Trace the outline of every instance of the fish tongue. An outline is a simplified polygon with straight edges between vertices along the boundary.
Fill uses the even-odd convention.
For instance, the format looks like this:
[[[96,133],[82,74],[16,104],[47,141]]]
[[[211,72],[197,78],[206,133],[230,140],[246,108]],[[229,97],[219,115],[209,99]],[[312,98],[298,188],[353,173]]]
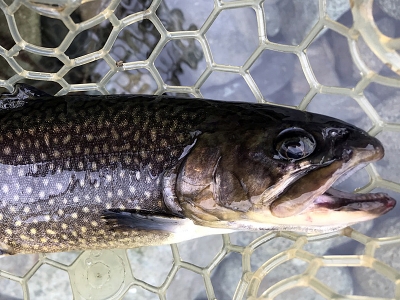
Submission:
[[[391,208],[395,206],[396,201],[384,193],[378,193],[358,194],[350,193],[334,189],[335,188],[329,188],[326,192],[318,197],[314,200],[314,204],[320,207],[325,207],[329,209],[339,209],[368,211],[373,212],[385,208]]]

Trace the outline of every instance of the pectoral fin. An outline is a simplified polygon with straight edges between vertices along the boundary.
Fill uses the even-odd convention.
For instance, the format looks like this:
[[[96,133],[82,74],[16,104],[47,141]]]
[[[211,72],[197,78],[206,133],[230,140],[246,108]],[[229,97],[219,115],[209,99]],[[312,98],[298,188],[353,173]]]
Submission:
[[[111,227],[112,230],[122,231],[131,230],[152,230],[172,232],[176,232],[178,227],[183,224],[184,219],[174,216],[163,214],[152,213],[134,210],[127,210],[123,211],[117,210],[105,210],[102,214],[102,218],[106,220],[107,225]]]

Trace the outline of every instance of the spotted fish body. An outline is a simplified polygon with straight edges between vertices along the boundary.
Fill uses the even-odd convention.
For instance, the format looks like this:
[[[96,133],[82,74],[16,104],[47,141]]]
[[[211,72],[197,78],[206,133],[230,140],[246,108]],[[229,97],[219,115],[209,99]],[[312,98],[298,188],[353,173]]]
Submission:
[[[0,99],[0,249],[3,254],[66,251],[76,249],[91,249],[124,248],[175,242],[208,234],[257,229],[333,230],[358,221],[372,218],[384,213],[394,207],[394,200],[383,194],[354,198],[353,202],[361,205],[356,209],[342,203],[345,213],[363,213],[353,220],[321,223],[318,216],[309,225],[310,213],[323,210],[340,210],[336,200],[326,200],[322,195],[339,175],[359,164],[383,157],[383,149],[379,142],[353,126],[328,117],[258,104],[221,102],[217,101],[153,96],[120,95],[116,96],[72,96],[53,97],[24,85],[19,85],[12,94],[3,94]],[[306,141],[316,143],[300,158],[285,157],[279,153],[283,131],[286,135],[291,132],[284,140]],[[299,197],[295,183],[316,173],[326,181],[309,184],[319,201],[312,201]],[[340,199],[339,195],[332,192],[325,197]],[[347,136],[344,142],[337,142],[337,135]],[[309,137],[299,129],[304,130],[312,129]],[[285,208],[285,203],[290,203],[291,209]],[[331,143],[335,135],[336,144]]]

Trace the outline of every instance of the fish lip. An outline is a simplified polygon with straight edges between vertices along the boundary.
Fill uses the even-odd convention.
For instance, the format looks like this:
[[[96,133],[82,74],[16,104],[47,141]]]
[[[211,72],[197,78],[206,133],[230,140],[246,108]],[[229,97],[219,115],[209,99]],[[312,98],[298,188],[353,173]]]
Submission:
[[[331,187],[334,183],[343,181],[343,177],[347,178],[367,164],[378,160],[382,159],[385,154],[384,148],[380,142],[375,139],[374,144],[370,143],[362,148],[351,148],[351,157],[348,161],[348,169],[342,174],[320,195],[313,200],[314,207],[321,207],[332,210],[341,211],[363,211],[372,214],[382,215],[395,207],[396,201],[387,194],[385,193],[374,193],[358,194],[341,191]]]
[[[397,201],[385,193],[374,193],[358,194],[350,193],[338,190],[331,187],[321,195],[314,199],[313,204],[315,207],[338,211],[361,211],[366,212],[372,214],[380,215],[385,213],[389,211],[395,207]]]
[[[317,196],[313,201],[313,205],[317,207],[321,207],[332,210],[341,211],[362,211],[374,214],[381,215],[389,211],[394,208],[397,201],[385,193],[371,193],[357,194],[338,190],[332,187],[335,183],[344,181],[348,177],[365,166],[367,164],[382,159],[384,156],[384,149],[381,143],[377,140],[375,140],[375,145],[370,143],[363,148],[351,148],[352,155],[348,161],[349,163],[347,170],[337,177],[334,181],[322,194]]]

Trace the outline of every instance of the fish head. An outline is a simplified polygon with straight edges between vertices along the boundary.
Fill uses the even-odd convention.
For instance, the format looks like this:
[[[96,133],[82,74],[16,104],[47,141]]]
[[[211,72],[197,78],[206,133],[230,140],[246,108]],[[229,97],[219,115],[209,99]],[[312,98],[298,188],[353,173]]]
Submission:
[[[384,155],[384,148],[380,142],[366,132],[352,125],[330,117],[282,108],[279,113],[285,117],[265,119],[255,117],[246,125],[224,128],[219,131],[203,133],[180,166],[176,181],[176,195],[183,214],[199,225],[211,227],[220,227],[244,230],[270,229],[275,230],[291,230],[307,232],[322,232],[333,231],[358,222],[373,219],[391,210],[395,205],[395,201],[386,194],[356,194],[339,191],[331,187],[337,180],[358,170],[370,162],[381,159]]]

